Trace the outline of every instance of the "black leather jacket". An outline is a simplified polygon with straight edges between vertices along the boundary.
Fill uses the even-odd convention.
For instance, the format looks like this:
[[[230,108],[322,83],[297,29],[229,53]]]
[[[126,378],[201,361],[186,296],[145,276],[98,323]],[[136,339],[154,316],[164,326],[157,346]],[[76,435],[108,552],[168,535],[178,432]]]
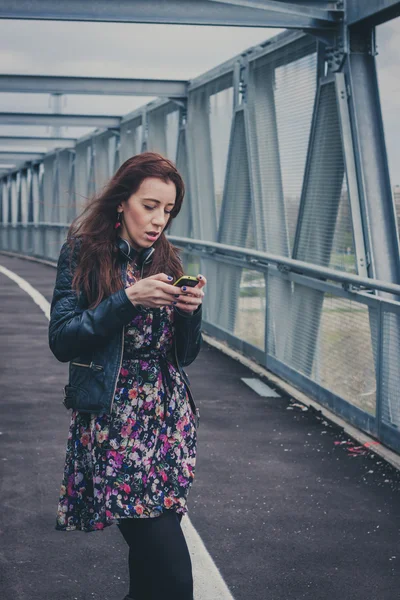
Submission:
[[[104,300],[95,308],[89,309],[86,297],[83,292],[78,296],[72,288],[72,279],[76,264],[77,249],[71,259],[71,251],[69,245],[65,242],[61,250],[57,268],[57,276],[51,306],[49,330],[49,347],[60,362],[69,362],[69,383],[64,387],[65,394],[64,403],[66,407],[85,413],[111,412],[114,395],[122,360],[124,337],[124,327],[140,312],[140,307],[134,307],[126,295],[124,287]],[[176,365],[187,387],[192,410],[199,420],[199,413],[196,409],[186,373],[182,369],[193,362],[198,354],[202,343],[201,328],[202,310],[201,305],[191,316],[175,309],[174,320],[175,328],[174,351]],[[122,280],[121,284],[125,285],[126,277],[126,262],[121,263]]]

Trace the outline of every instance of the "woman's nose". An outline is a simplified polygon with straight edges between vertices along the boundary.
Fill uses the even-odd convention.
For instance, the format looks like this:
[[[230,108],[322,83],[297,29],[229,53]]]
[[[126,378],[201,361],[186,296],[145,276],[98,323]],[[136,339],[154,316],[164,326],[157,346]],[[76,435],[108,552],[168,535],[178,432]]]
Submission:
[[[165,222],[165,217],[164,213],[165,212],[161,213],[162,212],[155,214],[153,219],[152,221],[154,225],[162,226]]]

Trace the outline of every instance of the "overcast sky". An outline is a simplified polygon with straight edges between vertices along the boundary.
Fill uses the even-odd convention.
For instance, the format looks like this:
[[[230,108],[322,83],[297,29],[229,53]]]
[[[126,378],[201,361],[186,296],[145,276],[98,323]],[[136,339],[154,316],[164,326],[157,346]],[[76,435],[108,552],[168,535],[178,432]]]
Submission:
[[[41,74],[147,78],[191,79],[248,48],[282,31],[277,29],[208,27],[107,23],[0,20],[0,73],[23,74]],[[379,78],[386,136],[393,184],[400,184],[400,151],[399,147],[400,131],[399,101],[400,83],[400,18],[378,28],[379,53],[378,58]],[[74,113],[125,114],[151,99],[142,97],[71,96],[64,96],[63,112]],[[0,111],[14,110],[42,112],[49,111],[49,96],[38,94],[2,94],[0,96]],[[26,128],[0,126],[0,133],[24,135]],[[69,127],[68,134],[74,137],[83,131]],[[29,128],[30,134],[43,134],[43,128]]]

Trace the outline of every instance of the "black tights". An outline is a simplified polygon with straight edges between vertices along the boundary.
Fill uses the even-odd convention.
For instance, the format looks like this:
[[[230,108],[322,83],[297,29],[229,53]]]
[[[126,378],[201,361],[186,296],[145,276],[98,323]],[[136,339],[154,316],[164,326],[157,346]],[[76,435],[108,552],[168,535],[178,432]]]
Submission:
[[[176,514],[174,510],[167,510],[158,517],[150,518],[132,518],[122,519],[118,526],[125,540],[129,546],[129,566],[130,582],[129,595],[134,600],[193,600],[193,585],[191,560],[184,536],[180,524],[181,516]]]

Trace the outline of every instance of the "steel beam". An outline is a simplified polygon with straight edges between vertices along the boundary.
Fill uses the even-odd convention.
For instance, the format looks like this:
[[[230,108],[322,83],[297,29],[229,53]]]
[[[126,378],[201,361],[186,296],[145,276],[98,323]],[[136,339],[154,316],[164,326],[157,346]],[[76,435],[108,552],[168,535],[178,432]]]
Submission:
[[[22,125],[45,126],[61,126],[107,128],[119,127],[122,117],[102,115],[82,115],[64,114],[42,113],[34,113],[0,112],[0,125]]]
[[[24,162],[29,161],[34,161],[39,160],[43,157],[43,153],[25,152],[11,152],[0,148],[0,163],[4,164],[8,164],[8,163],[12,164]]]
[[[322,19],[316,19],[306,14],[297,15],[284,10],[286,2],[282,2],[282,12],[260,8],[255,8],[246,0],[236,5],[228,5],[222,2],[216,2],[208,0],[158,0],[121,0],[115,4],[107,0],[92,0],[86,3],[79,0],[65,0],[61,3],[50,0],[2,0],[0,7],[0,19],[26,19],[84,21],[148,23],[199,25],[210,25],[259,27],[298,28],[304,29],[324,26],[326,22]],[[276,5],[279,3],[267,0],[264,4]],[[252,3],[261,5],[261,1]]]
[[[338,10],[332,11],[313,6],[312,7],[303,5],[300,3],[294,4],[294,3],[278,0],[210,0],[208,1],[227,4],[237,6],[242,6],[255,9],[267,10],[280,15],[288,15],[298,17],[313,19],[320,25],[324,25],[337,22],[333,15],[334,12],[339,13],[343,12]]]
[[[61,138],[39,137],[27,136],[29,137],[15,136],[0,136],[0,148],[18,149],[23,147],[24,151],[32,149],[45,148],[49,150],[59,148],[72,148],[76,145],[76,140],[72,138]]]
[[[347,3],[347,14],[346,19],[349,26],[360,22],[361,21],[369,20],[371,25],[377,25],[394,18],[400,16],[400,0],[350,0],[352,1]]]
[[[184,97],[187,92],[187,82],[175,80],[128,79],[114,78],[45,76],[2,74],[0,78],[0,92],[45,93],[52,94],[56,93],[67,94],[125,95],[168,97]]]

